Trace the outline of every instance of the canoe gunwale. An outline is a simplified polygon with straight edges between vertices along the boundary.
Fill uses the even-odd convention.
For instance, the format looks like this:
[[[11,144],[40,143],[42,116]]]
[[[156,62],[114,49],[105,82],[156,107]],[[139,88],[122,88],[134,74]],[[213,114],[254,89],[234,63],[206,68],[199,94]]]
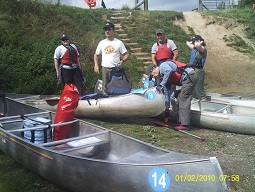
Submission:
[[[79,135],[87,135],[94,136],[91,134],[103,132],[109,135],[109,143],[102,145],[100,148],[110,150],[107,157],[101,154],[102,159],[98,159],[77,155],[80,153],[68,153],[51,148],[44,147],[40,144],[32,143],[22,138],[20,134],[15,134],[7,130],[12,127],[11,122],[0,128],[0,149],[13,158],[25,167],[38,174],[51,182],[69,190],[74,191],[81,192],[85,189],[92,192],[99,191],[121,191],[125,192],[132,191],[136,192],[153,190],[148,180],[149,172],[159,167],[167,172],[171,178],[171,190],[180,189],[184,189],[191,187],[190,189],[207,189],[206,191],[217,188],[220,191],[226,191],[227,188],[224,181],[211,182],[206,185],[199,183],[191,184],[174,181],[174,175],[187,173],[198,174],[223,174],[218,161],[216,157],[210,157],[180,153],[167,150],[150,144],[103,127],[81,120],[77,119],[76,128],[70,136],[74,135],[79,137]],[[121,158],[125,158],[131,156],[136,158],[136,152],[145,152],[151,155],[149,160],[138,159],[136,162],[118,162]],[[29,112],[38,111],[38,108],[33,108],[28,105],[24,105],[24,108],[15,111],[16,103],[10,102],[6,102],[11,105],[8,115],[16,114],[22,111]],[[50,119],[54,118],[54,112],[47,111]],[[109,185],[113,178],[117,178],[112,185]],[[21,125],[19,121],[16,125],[18,130]],[[128,145],[127,151],[123,151],[124,147]],[[22,106],[21,103],[17,103],[17,106]],[[79,142],[78,144],[83,144],[86,142]],[[79,152],[86,153],[86,150]],[[107,139],[105,136],[100,138]],[[16,116],[18,119],[20,116]]]

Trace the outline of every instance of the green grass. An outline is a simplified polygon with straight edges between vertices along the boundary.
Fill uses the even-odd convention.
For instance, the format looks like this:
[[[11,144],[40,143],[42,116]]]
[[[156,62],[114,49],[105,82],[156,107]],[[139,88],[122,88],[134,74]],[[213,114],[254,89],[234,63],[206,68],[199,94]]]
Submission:
[[[80,54],[80,60],[88,81],[86,84],[87,92],[92,92],[97,79],[101,78],[101,75],[95,75],[93,71],[93,55],[99,41],[105,37],[102,28],[106,21],[104,18],[110,19],[112,10],[98,9],[84,9],[58,5],[43,4],[36,1],[26,0],[0,0],[0,56],[2,61],[0,65],[1,76],[0,77],[0,88],[8,92],[38,94],[59,94],[62,88],[56,86],[55,73],[53,62],[53,53],[56,47],[61,43],[59,39],[62,33],[67,33],[71,36],[71,40],[78,46]],[[189,57],[190,52],[185,43],[194,33],[192,28],[187,35],[179,26],[174,25],[173,21],[177,19],[183,19],[183,14],[178,12],[166,11],[149,11],[127,10],[132,12],[132,17],[126,21],[122,21],[122,26],[133,41],[138,42],[143,51],[150,53],[151,46],[155,41],[155,30],[162,27],[166,32],[168,38],[172,38],[177,45],[179,52],[181,61],[187,62]],[[189,136],[165,128],[152,126],[148,117],[143,119],[133,119],[128,121],[104,121],[88,120],[97,124],[163,148],[170,149],[174,146],[179,145],[184,145],[183,140]],[[64,190],[52,184],[40,177],[30,172],[5,155],[0,150],[0,191],[7,192],[19,191],[20,192],[28,192],[33,191],[42,192],[59,191],[63,192]],[[209,11],[202,13],[219,17],[237,19],[237,21],[245,25],[246,33],[251,42],[255,43],[255,25],[254,27],[255,14],[254,10],[248,9],[234,9],[232,10]],[[133,56],[124,64],[128,75],[135,88],[140,79],[143,71],[137,70],[144,66],[142,62]],[[250,49],[245,50],[246,45],[238,35],[234,34],[232,36],[224,38],[230,46],[239,48],[247,53],[251,53]],[[216,151],[222,148],[226,145],[225,141],[221,139],[216,140],[209,139],[206,144],[209,151]],[[188,148],[195,148],[195,142],[186,143]],[[251,184],[248,188],[254,191],[254,185]],[[254,154],[250,153],[246,157],[250,157]],[[131,28],[133,23],[136,28]],[[126,16],[130,15],[126,12]]]

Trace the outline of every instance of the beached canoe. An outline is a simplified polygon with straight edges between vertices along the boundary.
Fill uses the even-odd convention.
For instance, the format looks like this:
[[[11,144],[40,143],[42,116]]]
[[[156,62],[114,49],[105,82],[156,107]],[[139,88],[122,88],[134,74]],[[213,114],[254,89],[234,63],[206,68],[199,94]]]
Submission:
[[[127,94],[113,96],[90,99],[80,100],[77,108],[75,113],[77,118],[121,118],[144,117],[154,117],[160,115],[164,110],[164,95],[160,94],[156,94],[155,88],[133,90],[131,93]],[[59,98],[55,96],[35,95],[37,96],[24,97],[16,98],[16,100],[22,102],[33,105],[39,108],[47,110],[56,111]]]
[[[246,134],[255,134],[255,100],[247,100],[233,99],[222,97],[216,98],[211,98],[211,101],[201,100],[192,100],[191,109],[192,115],[191,122],[191,126],[211,129]],[[87,118],[121,118],[144,117],[156,117],[164,112],[164,95],[155,93],[155,88],[150,88],[147,90],[138,90],[134,93],[103,98],[84,100],[80,100],[76,113],[76,117]],[[32,97],[16,98],[17,101],[28,103],[40,108],[52,111],[56,111],[57,105],[59,99],[58,97],[42,96],[30,96]],[[171,118],[175,121],[177,120],[175,107],[172,108]]]
[[[78,192],[82,192],[86,191],[93,192],[137,192],[170,191],[181,192],[208,191],[213,192],[228,191],[223,172],[216,157],[210,157],[179,153],[166,150],[149,144],[113,131],[78,119],[68,122],[64,122],[57,125],[51,123],[52,129],[56,126],[70,124],[72,125],[72,131],[68,139],[43,143],[32,143],[27,139],[22,137],[22,132],[26,131],[40,131],[43,129],[49,129],[49,125],[38,125],[23,129],[24,120],[20,116],[32,118],[43,118],[54,122],[55,113],[36,108],[8,98],[0,98],[0,112],[4,117],[0,118],[0,149],[5,153],[27,168],[51,182],[71,191]]]
[[[230,132],[255,135],[255,108],[252,106],[246,106],[245,103],[241,103],[241,105],[236,105],[230,102],[230,103],[207,101],[193,100],[191,104],[191,126],[197,127],[217,130]],[[173,120],[177,120],[177,113],[176,108],[173,107],[171,111],[171,117]]]

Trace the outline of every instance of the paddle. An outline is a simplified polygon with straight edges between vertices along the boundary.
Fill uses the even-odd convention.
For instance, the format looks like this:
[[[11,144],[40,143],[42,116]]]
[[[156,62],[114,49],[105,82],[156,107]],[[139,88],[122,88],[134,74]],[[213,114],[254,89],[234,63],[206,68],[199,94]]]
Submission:
[[[59,97],[53,97],[55,98],[50,98],[45,100],[47,104],[51,105],[49,106],[53,106],[57,105],[60,99]]]
[[[183,133],[189,135],[198,139],[202,141],[205,141],[206,139],[190,133],[186,131],[182,130],[178,130],[171,127],[169,124],[158,121],[152,121],[152,123],[157,125],[165,127],[170,128]]]

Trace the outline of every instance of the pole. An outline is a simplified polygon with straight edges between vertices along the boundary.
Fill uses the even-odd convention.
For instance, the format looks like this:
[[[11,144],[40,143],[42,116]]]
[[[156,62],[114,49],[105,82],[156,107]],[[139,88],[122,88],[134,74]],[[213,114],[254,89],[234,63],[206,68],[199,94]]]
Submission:
[[[202,0],[199,0],[199,11],[201,12],[203,9]]]
[[[144,0],[144,10],[148,11],[148,0]]]

